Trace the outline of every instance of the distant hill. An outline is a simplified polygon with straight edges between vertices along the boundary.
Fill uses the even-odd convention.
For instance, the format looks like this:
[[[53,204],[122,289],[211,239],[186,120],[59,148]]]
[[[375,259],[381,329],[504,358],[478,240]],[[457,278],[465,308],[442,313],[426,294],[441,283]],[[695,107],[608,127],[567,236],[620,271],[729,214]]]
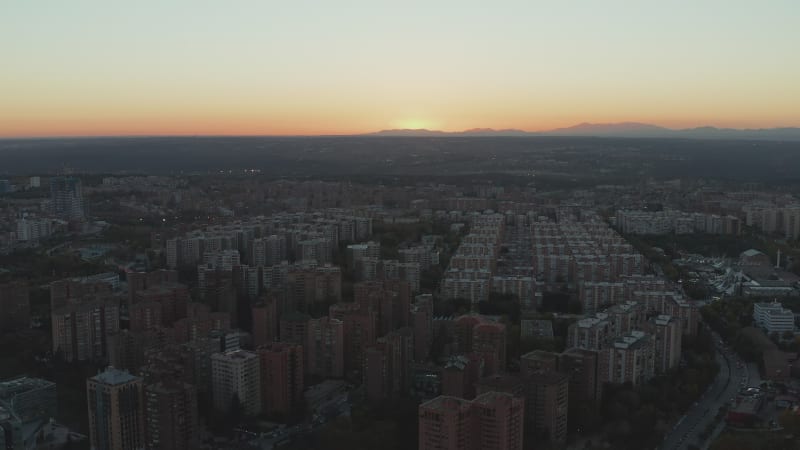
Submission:
[[[667,128],[654,125],[635,122],[624,122],[620,123],[597,124],[589,123],[583,123],[569,127],[536,133],[542,135],[588,136],[639,137],[661,137],[669,134],[675,131]]]
[[[397,137],[481,136],[492,137],[517,136],[549,136],[647,138],[709,139],[746,140],[800,141],[800,128],[787,127],[783,128],[745,129],[719,128],[709,126],[683,129],[672,129],[651,124],[631,122],[602,124],[582,123],[569,127],[537,132],[532,132],[516,129],[505,129],[497,130],[490,128],[475,128],[463,131],[449,132],[439,130],[417,129],[392,129],[366,134],[370,136]]]
[[[458,134],[474,136],[526,136],[532,133],[517,129],[505,129],[497,130],[490,128],[474,128],[472,129],[466,130]]]

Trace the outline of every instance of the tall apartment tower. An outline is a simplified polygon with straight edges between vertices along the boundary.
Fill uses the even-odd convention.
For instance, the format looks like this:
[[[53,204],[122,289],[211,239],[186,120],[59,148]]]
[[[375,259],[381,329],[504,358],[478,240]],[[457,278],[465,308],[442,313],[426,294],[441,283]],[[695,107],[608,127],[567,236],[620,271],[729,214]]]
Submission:
[[[427,360],[431,349],[433,338],[433,302],[431,294],[423,294],[415,297],[415,302],[410,311],[410,319],[414,332],[414,362],[423,362]]]
[[[302,346],[296,344],[276,342],[258,347],[256,351],[260,359],[262,405],[265,413],[289,413],[298,407],[303,398],[304,382],[304,359]]]
[[[236,350],[212,355],[212,395],[214,408],[222,412],[230,412],[236,397],[245,415],[255,415],[261,412],[261,396],[260,367],[258,355],[252,352],[241,350]]]
[[[682,335],[681,324],[677,319],[667,315],[659,315],[651,318],[648,325],[652,331],[655,341],[654,357],[655,359],[655,371],[658,373],[663,373],[678,366],[681,358],[681,351]]]
[[[306,372],[310,375],[315,375],[326,378],[342,378],[344,374],[344,327],[342,321],[325,317],[313,319],[308,322],[307,344],[305,348],[306,354]]]
[[[419,406],[419,450],[522,450],[523,444],[524,400],[507,393],[487,392],[470,401],[461,398],[440,396]]]
[[[480,432],[478,441],[480,450],[523,450],[523,444],[524,400],[507,393],[489,392],[476,397],[472,402],[474,414],[477,420]]]
[[[96,300],[73,304],[53,309],[52,314],[52,335],[53,351],[61,354],[64,360],[71,361],[101,360],[107,356],[107,336],[119,331],[119,304],[114,298],[102,298]]]
[[[473,434],[475,430],[471,401],[455,397],[439,396],[419,406],[419,450],[463,450],[475,448]]]
[[[261,302],[251,307],[252,311],[252,337],[254,347],[271,343],[277,341],[279,328],[278,303],[276,298],[268,297]]]
[[[567,439],[569,379],[568,375],[557,372],[545,372],[543,373],[534,373],[526,376],[526,394],[525,398],[527,427],[537,438],[547,440],[553,443],[563,444]]]
[[[198,417],[196,389],[193,385],[174,380],[169,380],[145,386],[146,421],[146,445],[148,450],[191,450],[198,447]]]
[[[472,331],[472,350],[480,355],[484,358],[485,370],[485,375],[491,375],[505,371],[506,361],[506,328],[504,324],[494,322],[490,323],[482,323],[475,326]]]
[[[308,315],[294,311],[281,314],[279,324],[279,337],[281,342],[287,342],[305,346],[308,332],[309,323],[312,318]]]
[[[145,416],[143,383],[141,378],[134,376],[127,372],[110,367],[103,372],[87,380],[87,399],[89,419],[91,450],[145,450]]]
[[[80,179],[73,177],[55,177],[50,179],[51,201],[51,212],[55,215],[66,220],[79,220],[85,217],[84,203],[82,191],[82,184]]]

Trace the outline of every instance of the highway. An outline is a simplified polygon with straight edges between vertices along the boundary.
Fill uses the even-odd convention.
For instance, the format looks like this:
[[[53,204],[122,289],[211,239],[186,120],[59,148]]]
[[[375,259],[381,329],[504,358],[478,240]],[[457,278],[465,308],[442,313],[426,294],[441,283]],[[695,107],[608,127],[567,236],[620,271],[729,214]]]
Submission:
[[[699,442],[699,435],[714,419],[720,407],[727,403],[735,396],[742,385],[749,385],[750,377],[748,366],[730,349],[720,343],[719,338],[715,333],[716,358],[720,365],[720,370],[716,378],[703,395],[686,413],[666,435],[661,448],[663,450],[677,450],[684,449],[693,444],[701,447],[705,447]]]

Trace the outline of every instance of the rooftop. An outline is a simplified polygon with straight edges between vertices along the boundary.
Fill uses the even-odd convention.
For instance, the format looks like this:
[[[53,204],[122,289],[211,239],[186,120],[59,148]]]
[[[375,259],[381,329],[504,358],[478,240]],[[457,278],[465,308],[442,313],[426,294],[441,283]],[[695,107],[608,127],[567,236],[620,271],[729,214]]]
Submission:
[[[665,315],[661,314],[663,315],[659,315],[654,318],[654,321],[656,325],[661,325],[663,326],[668,324],[672,319],[673,318],[669,315]]]
[[[503,392],[490,391],[482,394],[476,397],[473,401],[473,403],[483,404],[487,405],[492,404],[499,400],[505,402],[513,401],[513,395]]]
[[[258,355],[252,352],[244,350],[233,350],[222,353],[219,353],[212,355],[212,358],[218,359],[237,360],[245,360],[254,358],[258,358]]]
[[[617,338],[614,342],[614,348],[633,348],[643,346],[647,338],[647,334],[641,331],[635,330],[623,336]]]
[[[38,378],[21,377],[19,378],[13,379],[0,382],[0,397],[5,393],[10,392],[16,393],[16,392],[48,387],[55,386],[54,382]]]
[[[730,411],[734,413],[755,415],[762,406],[762,400],[760,396],[746,396]]]
[[[442,411],[450,411],[469,408],[471,401],[462,398],[446,396],[439,396],[420,405],[420,409],[430,409]]]
[[[592,328],[603,324],[607,324],[607,314],[601,313],[597,313],[595,317],[590,317],[581,319],[577,322],[577,326],[581,328]]]
[[[755,249],[750,249],[741,253],[741,256],[750,257],[761,255],[764,255],[764,253]]]
[[[524,389],[524,384],[522,378],[518,376],[505,374],[494,374],[480,379],[476,384],[490,389],[488,390],[511,391],[522,386]]]
[[[108,385],[118,385],[128,383],[133,381],[140,380],[140,378],[133,375],[127,371],[122,370],[109,366],[105,371],[98,374],[91,378],[93,380],[100,383]]]

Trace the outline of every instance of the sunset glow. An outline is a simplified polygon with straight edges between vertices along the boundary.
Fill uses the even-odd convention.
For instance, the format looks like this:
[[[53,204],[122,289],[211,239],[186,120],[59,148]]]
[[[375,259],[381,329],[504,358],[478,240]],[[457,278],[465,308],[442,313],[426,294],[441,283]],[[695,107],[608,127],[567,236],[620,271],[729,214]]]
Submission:
[[[638,121],[673,127],[715,126],[738,127],[800,126],[800,62],[795,48],[800,39],[800,2],[717,1],[633,2],[626,1],[568,2],[534,1],[497,3],[456,1],[395,3],[354,1],[344,3],[147,1],[114,6],[106,2],[85,0],[73,2],[9,2],[0,8],[0,136],[137,135],[220,135],[351,134],[394,128],[423,128],[453,131],[479,127],[543,130],[587,122]]]

